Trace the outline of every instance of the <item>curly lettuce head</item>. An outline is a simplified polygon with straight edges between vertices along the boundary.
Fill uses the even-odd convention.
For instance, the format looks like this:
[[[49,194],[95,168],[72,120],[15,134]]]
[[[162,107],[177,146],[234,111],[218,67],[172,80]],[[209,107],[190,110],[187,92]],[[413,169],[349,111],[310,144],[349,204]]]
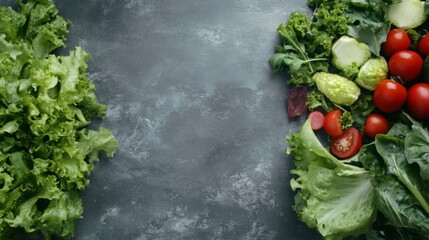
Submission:
[[[118,143],[111,132],[103,127],[98,131],[86,129],[94,116],[103,117],[107,108],[98,102],[95,93],[95,85],[87,76],[87,61],[91,59],[90,55],[78,47],[68,55],[60,57],[50,54],[54,50],[65,45],[65,37],[69,23],[59,16],[53,0],[18,1],[19,11],[15,11],[10,8],[0,7],[0,179],[2,185],[0,192],[0,240],[21,239],[32,239],[29,235],[41,233],[45,239],[50,239],[54,236],[63,237],[71,237],[74,232],[74,223],[82,216],[83,208],[80,193],[88,184],[88,177],[94,167],[94,162],[99,159],[99,153],[103,151],[108,156],[112,156],[117,148]]]

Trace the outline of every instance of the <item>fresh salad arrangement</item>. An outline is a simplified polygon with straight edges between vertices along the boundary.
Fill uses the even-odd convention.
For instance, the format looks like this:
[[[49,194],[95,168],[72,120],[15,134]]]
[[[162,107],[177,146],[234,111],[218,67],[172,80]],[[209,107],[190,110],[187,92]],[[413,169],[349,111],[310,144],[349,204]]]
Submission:
[[[53,237],[71,237],[74,232],[74,224],[83,215],[81,192],[89,183],[88,178],[102,150],[111,157],[119,144],[109,130],[101,128],[97,131],[88,128],[93,117],[103,117],[107,107],[97,102],[94,83],[86,76],[87,66],[86,62],[92,57],[79,46],[65,56],[59,56],[52,53],[55,49],[65,46],[66,36],[70,23],[58,15],[58,10],[53,0],[17,0],[18,10],[14,10],[10,7],[0,7],[0,239],[37,239],[40,235],[49,240]]]
[[[280,24],[277,30],[283,43],[275,47],[275,53],[269,61],[274,71],[286,70],[289,74],[288,113],[291,119],[303,115],[309,116],[299,132],[289,134],[286,138],[288,145],[287,154],[293,154],[295,166],[291,172],[293,177],[289,185],[296,191],[294,208],[300,221],[317,230],[325,239],[331,240],[363,237],[370,240],[429,239],[429,134],[428,130],[429,116],[429,1],[409,0],[308,0],[307,4],[313,10],[311,15],[298,11],[292,12],[286,23]]]

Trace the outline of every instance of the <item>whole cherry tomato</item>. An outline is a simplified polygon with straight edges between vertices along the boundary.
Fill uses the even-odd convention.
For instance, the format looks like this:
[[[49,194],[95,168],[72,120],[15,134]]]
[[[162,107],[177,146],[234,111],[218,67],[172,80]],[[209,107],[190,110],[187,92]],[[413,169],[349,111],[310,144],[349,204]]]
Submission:
[[[393,55],[395,53],[403,50],[407,50],[410,46],[411,42],[409,37],[406,31],[402,29],[397,28],[389,31],[385,42],[382,44],[381,49],[384,56],[389,57]]]
[[[373,113],[368,116],[364,127],[364,131],[366,135],[372,138],[373,138],[378,134],[386,134],[389,129],[389,124],[387,119],[382,115],[377,113]]]
[[[396,53],[389,59],[388,63],[388,67],[391,75],[399,77],[404,81],[411,81],[417,78],[420,74],[423,68],[423,60],[421,56],[417,53],[413,51],[409,50],[404,50]]]
[[[429,34],[427,34],[419,41],[418,46],[418,48],[419,52],[425,56],[429,55]]]
[[[401,84],[392,80],[386,79],[379,83],[374,91],[373,96],[373,100],[377,108],[378,108],[382,111],[387,113],[391,113],[399,110],[404,105],[407,98],[407,91],[405,87]]]
[[[334,109],[336,110],[332,110],[326,114],[323,127],[325,131],[329,136],[334,137],[338,137],[342,135],[343,133],[342,126],[340,122],[340,118],[342,115],[342,111],[338,109]]]
[[[418,83],[409,88],[408,92],[407,103],[407,110],[412,117],[422,120],[426,120],[429,119],[429,84],[427,83]]]

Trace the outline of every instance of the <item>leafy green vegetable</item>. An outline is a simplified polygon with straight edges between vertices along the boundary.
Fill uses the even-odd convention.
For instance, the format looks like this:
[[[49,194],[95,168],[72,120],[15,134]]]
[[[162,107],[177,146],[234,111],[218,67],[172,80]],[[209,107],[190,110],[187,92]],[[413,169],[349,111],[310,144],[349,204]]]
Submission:
[[[424,237],[417,239],[427,239],[429,227],[428,216],[405,186],[396,178],[394,174],[387,174],[387,170],[384,164],[384,159],[380,156],[374,143],[362,147],[360,154],[360,160],[368,171],[370,171],[371,181],[375,191],[375,203],[376,207],[388,220],[388,225],[393,226],[396,228],[413,229],[419,231]]]
[[[410,164],[415,163],[420,167],[420,175],[424,180],[429,180],[429,135],[427,131],[423,127],[419,126],[414,126],[412,130],[406,135],[405,142],[405,155],[407,159]]]
[[[403,183],[414,196],[414,197],[420,204],[423,209],[429,214],[429,204],[423,193],[425,191],[423,187],[426,187],[428,182],[421,179],[419,174],[416,174],[416,170],[413,165],[408,164],[407,160],[405,156],[405,145],[404,141],[397,138],[378,134],[375,139],[375,143],[377,150],[382,157],[387,167],[388,173],[393,174],[397,177],[400,182]]]
[[[298,38],[292,25],[281,24],[277,30],[279,34],[284,42],[284,46],[275,48],[277,53],[269,60],[269,62],[274,71],[281,71],[286,65],[291,75],[291,79],[290,83],[297,85],[303,84],[312,86],[313,84],[311,76],[317,71],[327,69],[328,65],[325,58],[313,58],[305,51],[306,47]]]
[[[347,34],[348,30],[348,21],[344,13],[347,9],[347,5],[341,2],[337,1],[327,1],[322,4],[318,5],[313,14],[313,16],[315,19],[315,24],[317,29],[322,29],[328,34],[335,37]]]
[[[13,239],[39,232],[48,240],[53,236],[70,237],[74,234],[74,223],[81,217],[83,210],[80,193],[88,184],[88,177],[94,167],[94,163],[98,161],[100,152],[105,152],[107,156],[113,156],[118,144],[112,133],[103,127],[98,131],[85,128],[90,124],[93,117],[104,117],[107,108],[98,102],[95,93],[95,84],[86,76],[87,62],[92,58],[79,46],[67,56],[58,57],[49,53],[58,48],[64,46],[69,23],[59,16],[53,0],[18,1],[19,11],[15,11],[10,8],[0,7],[0,182],[2,183],[0,191],[0,239]]]
[[[341,239],[363,235],[370,239],[384,240],[407,239],[429,240],[429,150],[429,133],[425,127],[404,113],[397,115],[389,115],[389,121],[395,123],[386,135],[377,135],[376,139],[363,146],[358,154],[346,161],[338,161],[319,140],[311,129],[309,121],[305,122],[298,133],[288,135],[288,153],[293,153],[295,166],[291,172],[294,176],[289,184],[296,193],[294,208],[300,220],[312,228],[316,228],[325,239]],[[391,25],[387,18],[390,5],[401,2],[401,0],[307,0],[308,5],[314,10],[311,18],[300,12],[293,12],[286,23],[280,25],[278,32],[281,37],[283,45],[276,47],[276,52],[269,62],[275,71],[287,70],[291,77],[288,83],[294,85],[303,85],[309,88],[307,107],[311,110],[321,108],[328,112],[333,109],[342,109],[343,115],[342,124],[363,129],[367,116],[375,110],[372,93],[378,82],[388,77],[387,64],[384,58],[379,57],[381,44],[385,41]],[[366,44],[364,54],[357,56],[361,48],[357,47],[355,51],[350,51],[350,45],[359,46],[350,40],[350,36]],[[427,29],[408,29],[415,45]],[[426,15],[429,9],[427,0],[424,4]],[[427,62],[426,58],[424,75],[427,79]],[[328,64],[334,59],[336,70]],[[334,43],[345,43],[343,47]],[[359,88],[355,83],[359,84],[363,89]]]
[[[315,88],[308,94],[307,103],[308,109],[312,111],[319,107],[320,107],[326,111],[327,112],[328,112],[336,108],[336,107],[321,91],[316,88]]]
[[[345,164],[341,162],[331,155],[322,145],[312,130],[310,125],[310,121],[306,121],[299,133],[293,135],[288,138],[289,147],[288,151],[294,154],[296,168],[290,172],[299,176],[291,181],[291,186],[293,190],[298,190],[295,200],[295,204],[294,208],[297,213],[300,220],[304,222],[310,227],[316,228],[327,239],[342,239],[351,236],[355,237],[365,233],[369,230],[375,218],[376,210],[374,206],[373,199],[374,195],[368,172],[361,168]]]
[[[372,113],[375,108],[374,102],[372,100],[372,94],[369,92],[362,89],[361,94],[354,104],[350,106],[350,111],[352,115],[355,125],[360,128],[363,129],[367,116]]]
[[[319,71],[328,71],[329,63],[328,57],[331,55],[332,42],[338,36],[346,33],[347,26],[344,20],[340,20],[332,16],[337,15],[344,10],[344,5],[336,5],[326,4],[318,8],[317,15],[311,20],[304,14],[300,12],[293,12],[289,17],[287,22],[280,25],[277,30],[282,40],[283,44],[276,47],[276,52],[269,61],[274,71],[278,71],[286,69],[292,77],[287,83],[294,85],[302,85],[313,86],[312,75]]]
[[[348,16],[349,30],[348,34],[367,44],[370,47],[371,51],[374,55],[379,56],[381,44],[386,40],[387,34],[390,28],[390,23],[386,17],[386,14],[388,10],[388,5],[393,1],[377,0],[361,0],[357,1],[353,0],[345,0],[348,6],[348,10],[344,13]]]
[[[339,117],[339,121],[342,127],[342,129],[346,129],[353,126],[354,121],[352,115],[349,111],[343,111],[343,112],[340,118]]]

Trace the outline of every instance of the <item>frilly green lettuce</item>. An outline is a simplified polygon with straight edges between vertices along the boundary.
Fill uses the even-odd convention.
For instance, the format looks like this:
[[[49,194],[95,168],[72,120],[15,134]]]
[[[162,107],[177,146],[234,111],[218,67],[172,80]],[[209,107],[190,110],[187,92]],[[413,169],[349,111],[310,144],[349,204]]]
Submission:
[[[105,152],[107,156],[113,156],[118,144],[112,133],[103,127],[97,131],[85,128],[90,124],[93,117],[103,117],[106,112],[106,106],[98,103],[95,93],[95,85],[87,76],[87,63],[92,57],[79,46],[68,55],[59,57],[50,52],[65,45],[65,37],[69,23],[59,16],[53,0],[32,0],[24,1],[18,0],[19,11],[15,11],[10,8],[0,7],[0,185],[0,239],[28,238],[28,235],[41,233],[47,240],[53,236],[70,237],[74,234],[74,223],[81,217],[83,210],[80,192],[89,184],[88,177],[94,168],[94,162],[98,160],[100,152]]]

